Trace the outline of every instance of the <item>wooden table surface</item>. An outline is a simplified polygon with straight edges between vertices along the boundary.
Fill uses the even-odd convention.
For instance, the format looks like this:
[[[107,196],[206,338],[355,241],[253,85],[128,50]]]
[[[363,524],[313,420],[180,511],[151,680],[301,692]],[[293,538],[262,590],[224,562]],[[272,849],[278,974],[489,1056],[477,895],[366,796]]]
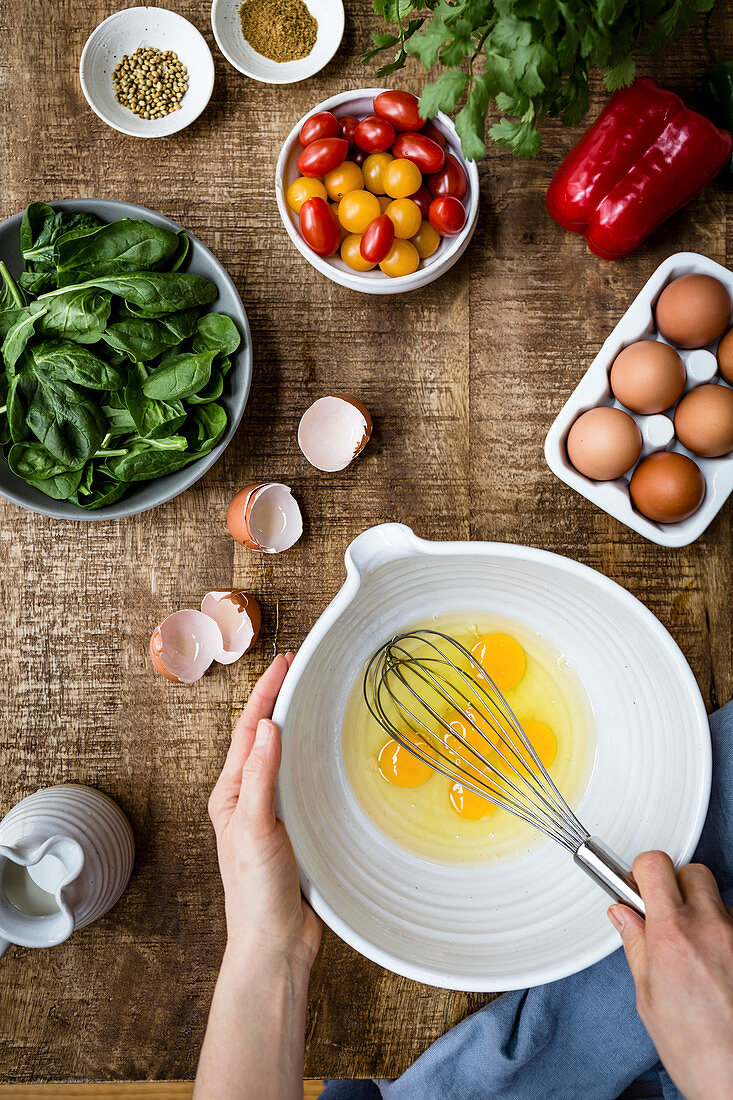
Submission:
[[[547,182],[578,133],[549,124],[538,159],[524,163],[494,148],[480,165],[482,196],[478,229],[470,249],[450,273],[423,291],[387,299],[356,295],[322,278],[297,254],[283,230],[274,199],[273,172],[280,144],[298,117],[335,91],[374,84],[374,71],[357,60],[378,24],[366,0],[348,3],[345,37],[337,58],[311,82],[282,88],[248,82],[228,66],[213,44],[206,0],[167,0],[201,29],[215,52],[216,80],[212,102],[199,121],[178,136],[146,143],[108,129],[87,107],[77,77],[78,58],[89,31],[118,4],[27,1],[2,7],[0,213],[4,218],[36,199],[100,196],[142,203],[190,227],[224,263],[242,294],[255,338],[255,381],[243,424],[223,459],[188,492],[161,508],[126,521],[79,524],[56,522],[0,501],[0,706],[2,714],[0,812],[41,786],[74,780],[97,786],[115,797],[131,818],[139,850],[130,889],[111,915],[49,952],[12,949],[0,964],[0,1076],[5,1082],[192,1078],[224,939],[222,897],[206,803],[226,751],[233,721],[272,653],[275,606],[279,602],[281,648],[296,647],[343,581],[342,555],[349,541],[370,524],[401,520],[427,538],[504,540],[547,548],[600,569],[644,601],[679,641],[711,709],[731,697],[730,618],[731,513],[728,505],[697,543],[678,551],[645,541],[558,482],[543,462],[542,444],[551,421],[628,303],[663,257],[682,249],[698,250],[723,263],[733,260],[733,204],[713,185],[625,263],[602,263],[549,219],[543,204]],[[435,990],[395,976],[363,959],[327,930],[313,973],[307,1031],[306,1076],[395,1076],[435,1039],[488,997]],[[184,689],[153,675],[146,653],[150,630],[166,613],[198,603],[205,590],[232,586],[250,588],[264,607],[264,629],[253,655]],[[375,435],[363,457],[342,473],[324,476],[307,465],[296,445],[297,418],[312,399],[335,390],[356,393],[374,413]],[[260,477],[292,484],[306,515],[306,535],[292,551],[275,559],[256,556],[232,542],[223,519],[233,491]],[[706,62],[699,30],[642,68],[695,103]],[[420,90],[420,74],[415,66],[392,84]],[[721,55],[733,53],[731,8]],[[605,97],[594,85],[593,113]]]

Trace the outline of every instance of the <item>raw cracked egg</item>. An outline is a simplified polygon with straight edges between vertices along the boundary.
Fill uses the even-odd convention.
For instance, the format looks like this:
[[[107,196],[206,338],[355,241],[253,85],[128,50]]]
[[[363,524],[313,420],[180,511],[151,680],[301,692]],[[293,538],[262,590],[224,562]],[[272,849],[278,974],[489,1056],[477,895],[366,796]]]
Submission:
[[[188,684],[201,678],[214,661],[223,664],[230,664],[237,660],[255,644],[260,629],[261,617],[259,606],[251,595],[241,590],[227,590],[208,592],[202,600],[201,610],[183,609],[168,616],[155,628],[148,647],[155,670],[171,681]]]
[[[257,483],[245,487],[234,496],[227,510],[227,526],[233,538],[249,549],[264,553],[277,553],[290,549],[301,537],[303,531],[302,514],[290,488],[282,483]]]
[[[367,409],[358,399],[344,395],[330,395],[317,400],[303,413],[298,430],[298,445],[309,463],[323,472],[334,472],[345,468],[363,449],[371,437],[372,429],[371,417]]]
[[[702,348],[716,340],[727,328],[731,319],[731,299],[728,290],[720,281],[709,275],[698,273],[682,275],[670,282],[663,290],[657,302],[655,314],[658,329],[662,336],[671,343],[682,348]]]
[[[640,431],[634,420],[621,409],[608,406],[599,406],[581,414],[571,427],[567,439],[567,452],[571,463],[580,473],[591,479],[601,481],[613,480],[622,476],[637,462],[642,449],[642,439]]]
[[[701,506],[705,493],[705,481],[702,473],[694,461],[681,453],[671,451],[652,454],[639,464],[630,480],[629,490],[634,506],[647,518],[660,523],[674,523],[688,518]]]
[[[636,413],[649,415],[659,413],[673,405],[683,392],[686,380],[685,367],[678,353],[669,345],[657,340],[642,340],[634,343],[623,349],[616,358],[611,368],[610,383],[613,394],[622,405]]]

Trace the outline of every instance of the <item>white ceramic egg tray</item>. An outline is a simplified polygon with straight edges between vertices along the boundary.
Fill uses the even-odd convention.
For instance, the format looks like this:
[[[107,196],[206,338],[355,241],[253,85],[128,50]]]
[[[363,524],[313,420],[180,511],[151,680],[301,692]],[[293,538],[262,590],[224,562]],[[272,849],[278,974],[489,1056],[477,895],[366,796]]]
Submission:
[[[733,490],[733,455],[710,459],[701,457],[685,449],[675,437],[673,427],[674,406],[660,414],[648,416],[633,413],[614,398],[609,381],[610,368],[620,351],[633,342],[644,339],[662,339],[655,327],[654,308],[663,288],[672,280],[684,274],[703,273],[720,280],[733,296],[733,272],[704,256],[689,251],[671,255],[657,268],[608,337],[583,377],[557,416],[547,435],[544,449],[547,463],[558,478],[605,511],[655,543],[670,547],[682,547],[696,540],[710,524]],[[570,427],[580,414],[599,405],[620,407],[637,422],[644,441],[639,461],[655,451],[675,450],[687,455],[697,463],[705,478],[706,492],[701,507],[685,521],[662,524],[647,519],[632,504],[628,487],[633,469],[621,478],[606,482],[594,481],[579,473],[568,459],[566,442]],[[676,348],[686,366],[687,378],[685,392],[717,377],[716,342],[703,349],[688,350]]]

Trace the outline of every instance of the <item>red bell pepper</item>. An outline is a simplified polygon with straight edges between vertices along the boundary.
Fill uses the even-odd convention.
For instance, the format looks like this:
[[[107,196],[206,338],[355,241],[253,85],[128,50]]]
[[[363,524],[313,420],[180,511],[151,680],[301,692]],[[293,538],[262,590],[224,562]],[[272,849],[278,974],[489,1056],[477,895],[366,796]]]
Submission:
[[[639,78],[629,87],[615,92],[598,118],[564,160],[549,186],[546,202],[550,215],[564,228],[583,235],[592,251],[604,259],[620,259],[633,251],[658,225],[692,199],[718,172],[731,155],[732,137],[703,116],[687,108],[679,97],[648,78]]]

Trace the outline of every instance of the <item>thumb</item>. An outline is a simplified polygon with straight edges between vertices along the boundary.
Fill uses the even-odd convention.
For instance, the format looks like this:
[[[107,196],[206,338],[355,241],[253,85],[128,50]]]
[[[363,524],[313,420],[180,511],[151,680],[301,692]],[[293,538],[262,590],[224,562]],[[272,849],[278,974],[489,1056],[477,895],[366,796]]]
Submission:
[[[237,810],[243,813],[250,827],[264,830],[275,826],[275,788],[281,756],[281,741],[278,727],[270,719],[260,719],[257,725],[255,739],[249,756],[244,766]]]
[[[626,906],[621,904],[617,904],[610,907],[608,911],[609,918],[621,937],[624,950],[635,984],[644,979],[647,965],[646,930],[645,922],[642,917]]]

